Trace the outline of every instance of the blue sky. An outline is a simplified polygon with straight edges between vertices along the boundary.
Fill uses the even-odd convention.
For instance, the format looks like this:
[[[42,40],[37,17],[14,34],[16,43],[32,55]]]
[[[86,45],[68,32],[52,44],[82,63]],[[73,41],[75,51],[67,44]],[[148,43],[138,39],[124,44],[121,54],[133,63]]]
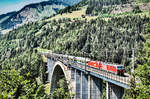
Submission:
[[[31,3],[35,3],[43,1],[48,1],[46,0],[0,0],[0,14],[4,14],[12,11],[17,11],[24,7],[26,5]]]

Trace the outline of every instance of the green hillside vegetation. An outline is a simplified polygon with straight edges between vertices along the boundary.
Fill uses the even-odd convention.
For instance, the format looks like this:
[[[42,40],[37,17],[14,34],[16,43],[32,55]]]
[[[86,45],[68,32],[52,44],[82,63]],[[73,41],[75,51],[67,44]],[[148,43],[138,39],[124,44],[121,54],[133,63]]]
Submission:
[[[145,40],[146,38],[146,43],[144,44],[144,48],[140,50],[142,51],[139,52],[138,64],[138,68],[136,68],[135,73],[134,72],[133,77],[131,81],[131,88],[126,91],[126,96],[125,94],[126,98],[124,99],[149,99],[150,97],[150,78],[149,80],[150,72],[150,60],[149,62],[150,56],[150,23],[148,23],[147,25],[146,23],[146,28],[144,34]],[[135,83],[135,76],[137,81],[138,79],[138,83]]]
[[[0,35],[0,94],[0,98],[10,98],[8,97],[17,98],[48,98],[44,90],[43,84],[45,83],[45,74],[43,70],[43,66],[42,59],[41,55],[39,55],[39,51],[50,51],[55,53],[59,53],[72,55],[79,56],[84,56],[92,58],[92,59],[122,64],[125,66],[127,72],[131,71],[130,70],[131,64],[132,48],[135,48],[135,57],[139,57],[138,53],[143,50],[145,54],[141,55],[141,58],[147,59],[144,63],[142,59],[137,60],[135,67],[138,67],[137,71],[139,70],[144,72],[145,64],[147,65],[146,70],[148,67],[148,60],[149,37],[148,33],[149,29],[150,17],[150,12],[144,12],[128,14],[123,13],[119,16],[103,17],[95,18],[87,20],[86,18],[82,18],[68,17],[70,15],[66,12],[61,14],[66,16],[60,19],[59,17],[60,15],[51,18],[47,18],[40,21],[30,23],[16,29],[4,35]],[[72,15],[74,15],[79,11],[84,12],[83,15],[86,11],[86,7],[75,11],[72,10]],[[145,80],[147,78],[147,74],[143,73],[138,75],[140,78]],[[60,93],[61,96],[69,98],[70,97],[70,93],[68,97],[63,95],[68,93],[62,93],[58,90],[54,91]],[[122,4],[127,3],[121,0],[119,3],[114,1],[112,4]],[[37,78],[40,78],[42,85],[38,83]],[[142,85],[148,86],[148,83],[143,82]],[[95,15],[95,11],[95,7],[91,12]],[[105,5],[109,4],[108,0],[106,0]],[[53,93],[53,97],[58,94],[57,93]],[[59,89],[65,92],[63,88]],[[84,51],[87,55],[82,54]],[[147,55],[147,57],[143,56],[143,55]],[[139,63],[141,66],[138,66]],[[145,97],[147,96],[143,95]]]
[[[71,54],[78,54],[78,52],[82,52],[83,51],[87,53],[91,54],[97,59],[105,61],[106,55],[105,57],[106,49],[110,51],[112,51],[108,53],[108,59],[107,59],[109,62],[120,63],[127,65],[129,65],[131,55],[127,54],[133,47],[135,47],[139,49],[142,47],[145,40],[142,35],[143,30],[144,28],[144,24],[148,23],[150,18],[146,17],[134,16],[126,16],[124,17],[116,17],[112,18],[107,21],[100,19],[92,20],[90,21],[73,19],[75,20],[66,19],[63,19],[46,21],[31,23],[23,26],[16,30],[16,29],[9,33],[1,37],[0,46],[0,52],[1,60],[1,64],[5,62],[6,59],[10,59],[17,55],[21,55],[20,54],[28,49],[32,49],[39,47],[44,49],[53,50],[51,51],[58,53]]]
[[[150,0],[134,0],[138,3],[146,3],[150,2]]]
[[[66,7],[66,8],[59,10],[58,14],[59,13],[60,14],[67,13],[71,13],[73,11],[82,10],[80,9],[84,6],[87,6],[88,4],[88,0],[82,0],[82,1],[75,5]]]

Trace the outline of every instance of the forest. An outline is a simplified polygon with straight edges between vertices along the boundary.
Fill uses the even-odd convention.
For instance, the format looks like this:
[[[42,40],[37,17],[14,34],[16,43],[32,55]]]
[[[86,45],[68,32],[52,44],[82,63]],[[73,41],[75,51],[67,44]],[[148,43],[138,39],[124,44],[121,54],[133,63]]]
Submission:
[[[149,84],[150,82],[148,78],[150,73],[149,60],[149,52],[150,44],[149,40],[150,26],[150,11],[148,14],[143,16],[139,14],[131,15],[119,16],[121,17],[101,18],[93,19],[89,21],[85,18],[84,20],[76,19],[71,19],[67,18],[55,20],[50,20],[44,19],[40,21],[32,22],[13,30],[5,35],[0,35],[0,94],[0,98],[5,99],[10,98],[38,98],[36,99],[45,98],[45,99],[50,98],[44,91],[44,82],[41,76],[43,76],[43,65],[42,58],[37,50],[40,48],[49,50],[55,53],[59,53],[78,56],[88,57],[94,60],[99,60],[107,62],[122,64],[125,66],[126,72],[130,73],[131,66],[132,50],[134,47],[135,51],[135,57],[137,57],[135,64],[136,69],[135,75],[139,77],[143,82],[136,86],[140,87],[131,86],[132,89],[128,90],[126,97],[133,99],[141,99],[141,97],[150,97],[149,92],[150,86]],[[124,0],[114,0],[111,4],[115,4],[126,3]],[[60,91],[61,97],[65,97],[69,99],[67,94],[62,88],[63,92],[62,94]],[[103,5],[109,5],[111,0],[103,0],[106,1],[101,4]],[[57,96],[55,92],[51,97],[52,98]],[[61,82],[60,86],[66,82],[60,81]],[[142,93],[143,90],[147,93]],[[41,80],[39,83],[37,79]],[[95,0],[91,2],[97,2]],[[93,6],[91,5],[87,9]],[[143,89],[146,87],[148,89]],[[96,8],[91,12],[93,12]],[[61,12],[63,13],[67,11]],[[85,54],[81,54],[84,52]]]
[[[126,66],[128,66],[130,62],[132,48],[135,48],[137,51],[142,48],[145,41],[144,37],[142,35],[145,29],[145,24],[149,23],[149,18],[145,16],[144,17],[138,16],[126,16],[124,17],[119,17],[111,18],[110,20],[106,21],[102,19],[98,19],[89,21],[89,22],[85,20],[78,20],[62,19],[49,21],[45,21],[28,24],[18,29],[13,31],[6,35],[1,37],[1,49],[0,53],[2,62],[3,60],[13,57],[18,54],[23,52],[27,49],[32,49],[39,47],[41,48],[50,50],[56,53],[70,54],[71,53],[75,55],[76,54],[80,54],[77,52],[83,52],[83,51],[89,54],[92,58],[104,61],[107,60],[109,62],[124,64]],[[108,55],[106,60],[106,58],[106,50]],[[6,46],[7,44],[7,49],[2,46]]]

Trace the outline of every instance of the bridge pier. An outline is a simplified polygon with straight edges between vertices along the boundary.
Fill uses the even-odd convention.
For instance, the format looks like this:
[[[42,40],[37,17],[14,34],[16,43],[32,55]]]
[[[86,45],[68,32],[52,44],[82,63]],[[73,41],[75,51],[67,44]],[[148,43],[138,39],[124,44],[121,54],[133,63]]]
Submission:
[[[82,72],[75,70],[76,74],[75,72],[76,76],[75,75],[76,79],[75,77],[76,81],[75,88],[76,92],[75,99],[88,99],[89,96],[88,93],[89,95],[88,91],[90,87],[91,86],[87,86],[89,85],[88,82],[89,82],[88,79],[88,75],[83,72]]]
[[[113,84],[109,82],[106,82],[106,95],[107,99],[121,99],[124,93],[124,88],[121,87]]]
[[[75,94],[75,99],[102,99],[102,88],[103,80],[99,79],[97,79],[97,78],[90,75],[86,74],[83,72],[82,72],[75,70],[75,82],[76,80],[75,86],[75,90],[76,96]]]
[[[72,85],[71,90],[72,94],[75,94],[76,92],[76,69],[71,68],[71,87]]]
[[[76,88],[76,97],[75,95],[76,99],[81,99],[81,72],[76,70],[76,86],[75,84]]]
[[[80,94],[82,94],[82,98],[80,99],[88,99],[88,87],[89,89],[88,82],[88,75],[83,72],[81,72],[81,77],[82,81],[81,84],[82,82],[81,89],[82,93]]]
[[[98,79],[95,77],[91,76],[90,83],[91,83],[90,86],[90,90],[89,88],[90,92],[90,99],[102,99],[102,88],[103,80],[102,79]]]
[[[55,62],[55,61],[49,58],[47,58],[47,62],[48,70],[48,81],[51,82],[52,78],[52,72]]]
[[[88,75],[88,99],[92,99],[90,98],[91,96],[91,88],[90,90],[91,86],[91,77],[92,76]]]

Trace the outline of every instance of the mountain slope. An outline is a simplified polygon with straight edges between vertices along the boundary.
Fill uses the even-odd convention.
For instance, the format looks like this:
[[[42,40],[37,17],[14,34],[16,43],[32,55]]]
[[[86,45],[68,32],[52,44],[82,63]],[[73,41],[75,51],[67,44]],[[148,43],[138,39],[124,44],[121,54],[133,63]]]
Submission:
[[[2,22],[17,12],[14,12],[16,11],[5,14],[0,15],[0,24]]]
[[[8,18],[16,13],[17,12],[11,12],[9,13],[0,15],[0,35],[1,33],[1,23],[8,19]]]
[[[14,14],[7,19],[3,21],[0,25],[2,31],[4,34],[6,30],[10,30],[14,28],[18,28],[16,27],[21,26],[26,23],[35,21],[40,20],[45,17],[49,17],[57,13],[57,11],[71,5],[78,3],[81,0],[72,0],[71,2],[67,2],[67,0],[49,0],[51,1],[46,1],[39,3],[31,4],[26,6],[19,11]]]
[[[62,2],[67,4],[71,6],[76,4],[80,2],[81,1],[83,0],[50,0],[48,1],[55,2]]]

